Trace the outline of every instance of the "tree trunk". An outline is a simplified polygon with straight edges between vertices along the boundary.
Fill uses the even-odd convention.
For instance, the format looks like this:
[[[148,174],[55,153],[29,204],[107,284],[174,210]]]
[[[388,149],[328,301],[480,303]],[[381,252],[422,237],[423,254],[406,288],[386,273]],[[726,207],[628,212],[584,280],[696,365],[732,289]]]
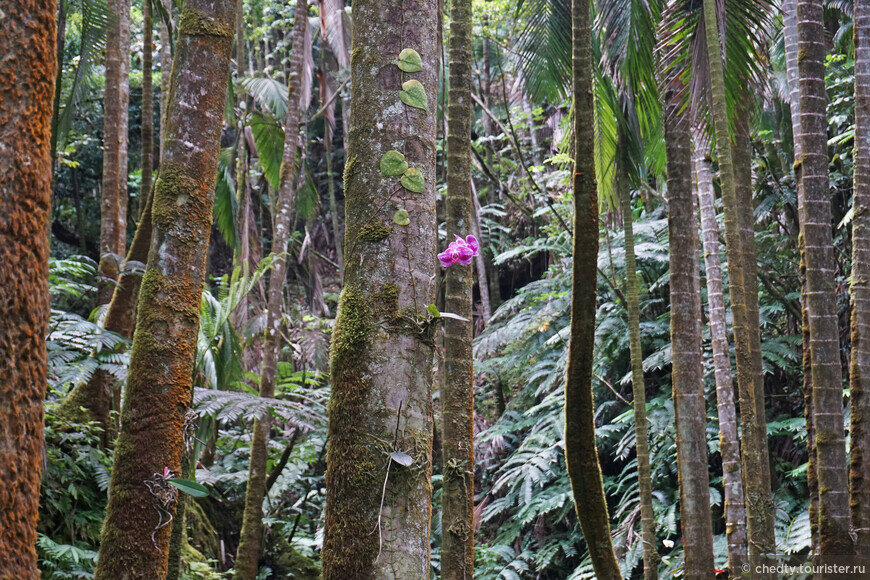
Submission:
[[[667,179],[670,252],[670,293],[673,393],[679,480],[680,524],[685,556],[685,578],[690,579],[712,578],[714,569],[706,437],[706,421],[701,344],[699,281],[697,229],[686,225],[695,223],[692,195],[691,139],[688,116],[680,111],[679,101],[670,92],[666,97],[665,137],[667,152]]]
[[[330,208],[330,213],[333,231],[333,236],[336,253],[336,261],[339,267],[339,277],[343,276],[344,265],[342,244],[343,232],[341,225],[339,211],[336,196],[332,156],[332,140],[333,136],[328,124],[325,127],[324,139],[327,183],[328,181],[328,192]]]
[[[812,408],[815,433],[816,471],[819,493],[818,525],[820,557],[852,554],[854,549],[849,535],[851,526],[843,410],[843,390],[837,315],[836,272],[829,196],[825,76],[824,60],[826,56],[822,2],[818,0],[797,0],[798,63],[800,98],[800,131],[796,139],[800,142],[801,155],[795,162],[798,185],[798,208],[807,286],[806,303],[812,383]]]
[[[300,100],[301,83],[303,78],[305,28],[308,24],[307,0],[298,0],[295,9],[287,109],[285,117],[285,141],[277,203],[273,215],[273,234],[272,253],[276,256],[269,279],[265,333],[263,341],[263,358],[260,369],[259,396],[267,398],[274,398],[278,358],[281,345],[283,293],[287,269],[287,246],[292,229],[297,181],[295,166],[299,140]],[[244,580],[256,579],[263,535],[262,507],[266,486],[269,432],[272,423],[267,415],[254,420],[251,454],[240,538],[235,565],[235,577]]]
[[[852,273],[850,291],[852,300],[850,384],[851,390],[851,442],[850,469],[852,526],[857,535],[856,554],[870,554],[870,454],[870,373],[870,1],[858,0],[853,4],[854,14],[853,20],[855,49],[855,134],[852,242]]]
[[[749,201],[738,197],[738,189],[735,177],[734,158],[729,130],[727,105],[725,99],[725,74],[715,4],[715,0],[704,0],[704,14],[712,100],[713,121],[722,190],[726,248],[728,259],[730,289],[740,405],[740,417],[742,440],[742,462],[749,541],[750,564],[755,567],[761,563],[762,554],[776,554],[774,528],[774,506],[770,487],[763,385],[760,358],[760,339],[756,313],[750,313],[752,303],[757,305],[757,297],[749,297],[757,283],[746,269],[745,236],[741,229],[740,203]],[[773,574],[761,574],[759,578],[770,578]]]
[[[155,187],[152,214],[154,228],[148,263],[143,277],[120,433],[116,447],[107,511],[103,526],[99,558],[95,576],[99,580],[111,578],[162,578],[166,575],[170,528],[165,521],[176,513],[176,502],[165,492],[172,489],[164,482],[164,469],[179,475],[184,444],[182,434],[192,386],[192,372],[211,223],[219,144],[233,33],[234,4],[232,0],[189,0],[181,13],[165,133],[165,155]]]
[[[58,88],[55,91],[52,106],[51,129],[51,165],[53,173],[56,166],[57,154],[58,131],[60,115],[60,104],[62,93],[62,88],[63,66],[65,51],[65,38],[67,9],[65,0],[58,1],[57,13],[56,36],[57,40],[56,53],[57,68],[54,86]]]
[[[590,3],[583,0],[572,0],[573,92],[574,96],[575,168],[573,183],[575,209],[574,222],[571,329],[565,391],[565,457],[574,497],[575,509],[597,578],[604,580],[622,578],[612,545],[608,513],[595,439],[594,404],[592,393],[592,377],[597,287],[597,263],[599,227],[597,190],[594,157],[591,33]]]
[[[127,180],[129,77],[130,17],[130,0],[109,0],[109,7],[115,17],[111,19],[106,41],[105,85],[103,139],[103,162],[99,272],[101,279],[98,285],[97,305],[105,305],[110,301],[115,283],[119,277],[121,263],[126,248]]]
[[[708,308],[719,426],[720,453],[722,461],[725,519],[729,561],[729,568],[734,575],[740,574],[748,563],[747,530],[736,411],[733,380],[727,334],[727,325],[720,256],[719,228],[715,215],[711,162],[706,154],[707,144],[696,135],[694,161],[705,261]]]
[[[659,557],[656,549],[655,522],[652,499],[652,490],[648,428],[640,321],[638,286],[633,227],[633,215],[629,183],[625,173],[627,167],[623,166],[619,171],[617,187],[622,211],[625,243],[625,279],[629,334],[636,447],[641,520],[641,533],[643,545],[644,575],[645,580],[654,580],[658,577],[657,568]],[[621,145],[624,161],[624,140]]]
[[[0,145],[0,265],[0,362],[0,466],[0,563],[0,578],[38,578],[36,546],[38,510],[43,459],[43,402],[47,379],[47,359],[45,341],[50,310],[48,284],[49,239],[47,235],[51,202],[51,117],[57,59],[56,46],[56,3],[52,0],[23,0],[4,5],[3,25],[0,32],[0,79]]]
[[[329,413],[323,577],[328,580],[383,578],[423,579],[429,577],[432,444],[432,383],[434,324],[427,322],[426,306],[435,302],[436,227],[435,214],[435,158],[437,67],[437,3],[421,0],[357,0],[355,4],[351,77],[352,105],[345,180],[346,203],[345,276],[331,347],[332,398]],[[379,168],[383,155],[394,148],[403,154],[408,165],[421,171],[425,186],[420,194],[402,188],[397,177],[384,176]],[[413,80],[421,83],[428,104],[424,110],[400,102],[398,91]],[[404,48],[415,49],[423,59],[421,72],[403,72],[393,63]]]
[[[475,267],[481,301],[481,316],[483,320],[483,327],[489,324],[489,321],[492,315],[492,309],[490,303],[490,291],[486,263],[482,249],[475,258]],[[482,245],[483,238],[480,226],[480,208],[477,190],[472,176],[470,180],[470,186],[472,194],[472,219],[471,226],[473,234]]]
[[[141,128],[141,170],[140,211],[139,219],[149,196],[152,185],[152,177],[154,164],[153,159],[154,146],[153,141],[153,83],[152,79],[153,49],[153,26],[151,8],[151,0],[143,0],[143,46],[142,69],[143,78],[142,83]]]
[[[160,48],[160,68],[161,72],[160,119],[159,150],[159,163],[162,163],[165,145],[164,136],[165,138],[166,112],[168,100],[172,63],[172,41],[170,33],[166,24],[161,17],[159,30]]]
[[[467,580],[473,578],[474,568],[473,548],[474,544],[474,418],[472,294],[474,277],[472,265],[454,264],[445,271],[445,308],[468,320],[445,319],[444,324],[445,382],[441,397],[443,490],[441,567],[443,580]],[[472,233],[471,188],[471,126],[473,119],[471,95],[472,0],[453,0],[451,7],[451,23],[449,43],[449,98],[448,103],[446,229],[449,243],[454,234],[463,237]]]

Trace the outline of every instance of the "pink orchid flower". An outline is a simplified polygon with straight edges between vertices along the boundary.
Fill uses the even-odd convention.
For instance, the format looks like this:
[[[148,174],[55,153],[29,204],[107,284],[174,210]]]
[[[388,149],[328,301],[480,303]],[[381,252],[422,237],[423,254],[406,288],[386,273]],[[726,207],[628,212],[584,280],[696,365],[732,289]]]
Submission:
[[[464,240],[459,236],[455,234],[456,240],[450,243],[445,251],[441,253],[437,256],[441,263],[445,268],[457,263],[465,265],[471,264],[472,258],[478,254],[479,248],[479,244],[476,238],[472,235],[468,235]]]

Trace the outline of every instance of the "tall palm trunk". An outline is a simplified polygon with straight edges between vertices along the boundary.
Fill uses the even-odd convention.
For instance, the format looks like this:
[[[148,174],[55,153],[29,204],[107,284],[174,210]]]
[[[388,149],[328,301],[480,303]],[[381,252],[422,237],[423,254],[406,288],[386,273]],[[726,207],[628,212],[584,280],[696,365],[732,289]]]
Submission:
[[[54,0],[24,0],[3,5],[3,22],[0,30],[0,77],[0,151],[0,269],[0,376],[0,467],[0,578],[38,578],[36,546],[38,512],[43,455],[43,402],[47,379],[47,367],[45,337],[48,331],[49,305],[48,276],[49,242],[47,234],[51,201],[51,116],[57,60],[56,43],[56,4]]]
[[[325,580],[384,578],[429,578],[429,536],[431,512],[433,324],[427,323],[426,307],[435,301],[436,228],[435,215],[435,152],[438,43],[437,36],[437,3],[423,0],[359,0],[355,1],[351,75],[351,117],[345,173],[346,219],[344,284],[331,346],[332,397],[329,412],[329,439],[327,456],[325,533],[322,555]],[[409,167],[420,170],[425,185],[421,193],[413,193],[399,185],[399,177],[385,176],[379,168],[383,155],[394,149],[402,153]],[[403,73],[394,62],[405,47],[419,52],[423,70]],[[398,98],[403,85],[413,89],[419,81],[420,99],[405,99],[426,108],[411,107]]]
[[[818,524],[820,556],[852,554],[853,544],[849,535],[851,526],[843,410],[843,390],[837,315],[836,272],[829,196],[825,76],[824,60],[826,55],[822,0],[797,0],[798,63],[800,98],[800,131],[796,139],[800,142],[801,156],[795,162],[798,185],[798,209],[806,276],[806,305],[812,384],[812,408],[815,433],[816,471],[819,493]]]
[[[574,221],[571,332],[569,344],[565,396],[565,457],[574,497],[575,509],[597,578],[604,580],[621,578],[612,544],[607,506],[603,490],[602,477],[595,440],[594,405],[592,394],[592,376],[597,289],[597,263],[599,226],[597,190],[594,157],[591,33],[590,3],[583,0],[572,0],[572,44],[574,109],[575,167],[573,181],[575,211]]]
[[[854,14],[853,20],[855,49],[855,133],[852,241],[852,280],[850,289],[852,299],[851,370],[850,374],[851,400],[851,440],[850,469],[852,526],[857,535],[856,554],[870,554],[870,429],[868,425],[870,418],[870,2],[859,0],[853,4]]]
[[[276,256],[269,279],[265,333],[263,343],[263,359],[261,363],[259,393],[261,397],[272,398],[275,392],[278,356],[280,352],[284,285],[287,271],[287,246],[293,225],[296,185],[296,173],[295,166],[299,140],[300,100],[303,79],[305,27],[309,25],[307,0],[297,0],[294,22],[287,109],[285,117],[285,141],[277,203],[274,211],[272,252]],[[267,415],[254,420],[252,446],[240,540],[235,564],[236,578],[244,580],[254,580],[257,575],[263,532],[262,506],[266,488],[268,445],[271,422]]]
[[[711,162],[705,154],[706,144],[696,136],[694,162],[705,262],[710,334],[713,358],[719,428],[720,452],[722,463],[726,532],[728,545],[729,569],[739,574],[748,562],[747,530],[735,401],[733,380],[727,334],[727,326],[720,256],[719,228],[715,214]]]
[[[150,194],[152,183],[154,145],[153,140],[153,86],[152,73],[153,63],[153,27],[151,7],[151,0],[144,0],[143,5],[143,46],[142,69],[143,78],[142,83],[141,134],[141,179],[139,219]]]
[[[812,413],[812,379],[809,342],[806,303],[806,289],[805,268],[802,248],[800,269],[801,287],[802,341],[804,346],[802,356],[803,371],[804,411],[806,419],[808,456],[807,481],[809,496],[809,512],[813,554],[818,554],[818,483],[816,475],[815,436]],[[783,16],[783,35],[786,57],[786,65],[793,139],[794,159],[801,158],[800,140],[796,137],[800,134],[800,92],[798,79],[797,0],[783,0],[782,6]]]
[[[115,452],[108,502],[95,578],[161,578],[166,574],[170,528],[166,521],[177,509],[164,475],[166,469],[179,475],[184,444],[182,435],[192,389],[192,370],[211,221],[228,66],[233,34],[234,6],[233,0],[188,0],[181,14],[165,132],[165,152],[158,180],[155,185],[152,212],[154,230],[148,262],[142,282],[120,433]]]
[[[618,187],[623,219],[625,246],[625,294],[627,303],[632,383],[639,495],[640,495],[641,533],[643,544],[644,579],[653,580],[658,577],[657,568],[659,557],[656,549],[655,522],[653,508],[648,426],[646,411],[646,401],[640,321],[638,286],[633,227],[633,214],[629,184],[622,167],[618,176]]]
[[[110,0],[109,6],[115,17],[111,21],[106,40],[106,50],[103,143],[103,162],[99,272],[101,277],[97,295],[97,304],[104,305],[110,301],[114,285],[119,276],[121,262],[126,246],[128,122],[129,87],[130,0]]]
[[[686,225],[695,223],[692,193],[691,139],[688,116],[680,111],[679,101],[669,92],[666,97],[665,135],[667,160],[668,217],[670,249],[670,290],[673,394],[676,434],[681,527],[685,556],[685,578],[694,580],[713,577],[712,525],[709,496],[709,479],[707,466],[706,421],[701,344],[699,278],[697,229]]]
[[[164,142],[166,119],[166,112],[168,100],[172,63],[172,40],[170,32],[165,22],[161,17],[159,31],[160,49],[159,53],[160,57],[161,83],[160,88],[160,131],[158,140],[159,150],[159,155],[158,162],[162,162],[165,144]]]
[[[731,138],[729,133],[727,105],[725,99],[725,74],[715,4],[715,0],[704,0],[704,14],[712,100],[713,120],[722,189],[726,247],[728,262],[740,407],[740,419],[742,438],[742,462],[749,541],[750,564],[756,566],[761,563],[762,555],[775,553],[774,508],[770,486],[764,406],[763,380],[760,371],[760,340],[756,313],[750,313],[752,304],[758,304],[749,295],[755,287],[755,282],[746,271],[746,253],[743,246],[752,242],[741,231],[740,203],[749,201],[738,197]]]
[[[472,300],[473,272],[471,265],[456,264],[447,269],[445,276],[445,307],[468,320],[447,319],[444,323],[445,370],[441,412],[443,421],[442,441],[443,489],[442,528],[442,578],[446,580],[465,580],[473,577],[474,442],[473,431],[474,408],[472,330]],[[447,236],[459,235],[463,237],[472,232],[471,189],[471,152],[470,148],[472,116],[471,86],[472,4],[472,0],[452,0],[449,47],[449,94],[447,148],[447,194],[445,204]]]

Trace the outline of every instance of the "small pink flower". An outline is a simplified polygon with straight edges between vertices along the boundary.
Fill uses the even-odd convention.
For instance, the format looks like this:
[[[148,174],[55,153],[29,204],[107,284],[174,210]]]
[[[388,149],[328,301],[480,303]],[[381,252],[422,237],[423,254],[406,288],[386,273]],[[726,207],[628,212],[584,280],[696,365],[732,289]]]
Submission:
[[[457,263],[465,265],[471,264],[472,258],[478,254],[479,249],[479,245],[477,240],[474,236],[470,235],[463,240],[460,236],[456,235],[456,240],[450,243],[445,251],[441,253],[437,256],[441,263],[445,268]]]
[[[164,467],[163,478],[165,479],[169,479],[171,476],[171,472],[167,465]]]

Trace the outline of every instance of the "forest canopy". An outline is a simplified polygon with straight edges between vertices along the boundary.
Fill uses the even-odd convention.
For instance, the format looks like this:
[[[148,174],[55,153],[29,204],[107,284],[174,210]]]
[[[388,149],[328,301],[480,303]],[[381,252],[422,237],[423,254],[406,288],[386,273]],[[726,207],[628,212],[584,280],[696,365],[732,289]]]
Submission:
[[[828,0],[10,0],[0,11],[0,519],[0,579],[396,579],[870,578],[870,37],[870,2]]]

